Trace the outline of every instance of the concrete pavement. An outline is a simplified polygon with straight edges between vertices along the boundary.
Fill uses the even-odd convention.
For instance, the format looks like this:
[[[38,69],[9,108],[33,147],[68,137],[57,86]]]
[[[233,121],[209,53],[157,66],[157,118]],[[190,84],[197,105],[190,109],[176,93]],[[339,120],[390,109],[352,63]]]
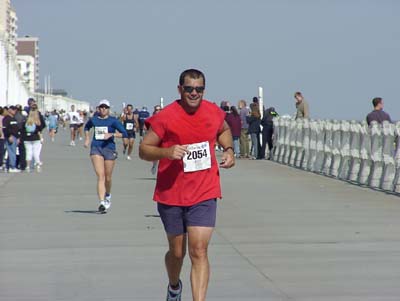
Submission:
[[[400,300],[400,198],[267,161],[239,160],[235,169],[221,170],[224,199],[219,202],[217,226],[209,251],[212,271],[207,300],[213,301],[310,300],[332,301],[387,300]],[[79,141],[76,147],[70,147],[67,132],[61,130],[53,144],[47,139],[42,154],[44,165],[40,173],[0,174],[0,300],[124,300],[165,300],[167,280],[163,262],[166,246],[165,235],[152,198],[155,181],[150,172],[151,163],[139,160],[136,152],[133,161],[126,161],[121,152],[114,173],[112,210],[104,215],[97,214],[96,180],[87,151]],[[190,300],[190,261],[186,259],[182,276],[184,285],[183,300]]]

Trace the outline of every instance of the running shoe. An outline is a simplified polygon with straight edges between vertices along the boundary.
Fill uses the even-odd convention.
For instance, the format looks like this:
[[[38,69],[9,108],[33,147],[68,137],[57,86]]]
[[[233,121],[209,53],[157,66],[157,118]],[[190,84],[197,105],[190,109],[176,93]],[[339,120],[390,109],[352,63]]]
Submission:
[[[166,301],[181,301],[182,289],[182,283],[180,279],[179,281],[179,286],[178,290],[173,290],[168,284],[167,292],[167,296]]]
[[[15,168],[11,168],[7,171],[10,173],[18,173],[22,170]]]
[[[105,200],[101,200],[103,201],[100,201],[100,206],[99,204],[98,211],[101,213],[106,213],[107,207],[106,201]]]
[[[75,142],[73,141],[71,141],[70,144],[70,146],[75,146]]]
[[[111,194],[106,193],[105,196],[105,200],[109,201],[110,203],[111,201]]]
[[[130,156],[129,155],[125,158],[128,160],[132,160]]]

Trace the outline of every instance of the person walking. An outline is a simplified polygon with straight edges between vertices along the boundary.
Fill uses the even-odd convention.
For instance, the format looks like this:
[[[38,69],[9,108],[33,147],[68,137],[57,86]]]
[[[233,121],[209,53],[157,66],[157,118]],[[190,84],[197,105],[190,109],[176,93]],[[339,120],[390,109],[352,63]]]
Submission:
[[[226,115],[226,119],[225,119],[229,126],[231,130],[233,138],[234,149],[235,155],[238,159],[240,156],[240,143],[239,141],[241,133],[241,119],[237,109],[235,106],[231,106],[230,109],[230,113]]]
[[[85,135],[84,147],[88,149],[90,142],[89,132],[91,128],[94,128],[94,133],[90,148],[90,156],[97,178],[97,191],[99,202],[98,212],[105,213],[111,206],[111,196],[112,174],[117,156],[116,147],[114,138],[126,138],[127,134],[121,122],[116,118],[109,115],[110,103],[109,101],[104,99],[99,102],[99,114],[94,116],[88,120],[84,127]]]
[[[392,121],[389,114],[384,111],[383,110],[384,105],[383,100],[381,97],[375,97],[372,101],[373,106],[374,110],[367,115],[366,120],[369,126],[372,121],[377,121],[375,122],[381,123],[384,121],[388,121],[391,123]]]
[[[187,246],[191,262],[191,284],[193,301],[205,301],[210,274],[207,250],[215,226],[217,202],[217,198],[221,198],[219,168],[231,168],[235,162],[233,148],[232,134],[227,124],[224,120],[226,114],[216,105],[203,99],[206,83],[204,74],[200,71],[195,69],[188,69],[181,73],[179,80],[178,90],[180,98],[146,121],[148,131],[141,144],[139,150],[139,158],[149,161],[160,160],[155,190],[153,199],[158,203],[158,210],[166,232],[169,248],[165,256],[165,261],[169,282],[167,289],[167,301],[181,301],[182,283],[180,279],[180,275]],[[214,150],[216,142],[224,148],[219,164]]]
[[[249,108],[247,108],[247,105],[245,100],[240,100],[238,104],[239,112],[241,120],[241,124],[240,145],[240,157],[244,158],[248,158],[250,154],[248,129],[247,116],[249,116],[250,112]]]
[[[258,104],[254,103],[252,103],[251,108],[251,115],[246,117],[247,123],[249,124],[248,131],[249,136],[250,134],[252,144],[251,147],[251,152],[252,156],[251,159],[259,159],[259,151],[261,147],[260,142],[260,131],[261,115],[259,109]]]
[[[33,106],[29,111],[28,116],[22,127],[21,132],[21,137],[23,142],[25,146],[26,154],[26,171],[30,171],[31,167],[31,162],[34,158],[34,167],[40,170],[42,163],[40,159],[40,155],[42,147],[42,143],[41,132],[46,125],[42,124],[37,107]]]
[[[278,114],[273,107],[271,107],[264,111],[263,117],[261,121],[262,129],[262,144],[261,148],[260,155],[259,154],[260,159],[265,159],[266,144],[267,146],[268,144],[268,150],[269,150],[267,159],[270,160],[272,159],[273,137],[274,129],[273,118],[279,116]]]
[[[296,101],[296,114],[295,119],[302,118],[310,118],[309,109],[309,105],[307,101],[304,98],[301,92],[295,92],[294,97]]]
[[[17,120],[16,121],[15,115],[17,111],[17,106],[11,105],[8,109],[8,115],[4,117],[3,122],[3,129],[6,146],[8,157],[8,172],[13,173],[20,172],[20,169],[17,168],[17,148],[20,141],[20,127]]]
[[[4,163],[5,145],[5,139],[3,130],[3,126],[4,112],[5,111],[3,107],[0,107],[0,170],[3,170],[4,168]]]

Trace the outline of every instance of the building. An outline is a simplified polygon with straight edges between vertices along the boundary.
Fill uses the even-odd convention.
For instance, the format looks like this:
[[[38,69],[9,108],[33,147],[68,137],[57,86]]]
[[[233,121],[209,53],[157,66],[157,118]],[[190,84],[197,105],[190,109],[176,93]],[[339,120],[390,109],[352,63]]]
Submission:
[[[0,36],[10,47],[15,54],[16,49],[17,29],[17,16],[15,10],[11,6],[10,0],[0,0]]]
[[[17,57],[18,63],[21,69],[21,73],[26,81],[26,82],[29,87],[31,92],[36,92],[39,88],[39,38],[35,37],[26,36],[21,38],[17,38]]]

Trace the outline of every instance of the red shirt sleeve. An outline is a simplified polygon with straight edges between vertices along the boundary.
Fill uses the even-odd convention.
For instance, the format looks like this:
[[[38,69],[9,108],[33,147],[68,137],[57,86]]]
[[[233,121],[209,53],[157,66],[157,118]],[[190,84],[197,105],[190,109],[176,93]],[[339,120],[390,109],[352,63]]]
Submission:
[[[145,126],[149,129],[151,128],[161,140],[164,138],[165,134],[165,127],[162,116],[159,115],[161,114],[157,114],[145,120]]]

